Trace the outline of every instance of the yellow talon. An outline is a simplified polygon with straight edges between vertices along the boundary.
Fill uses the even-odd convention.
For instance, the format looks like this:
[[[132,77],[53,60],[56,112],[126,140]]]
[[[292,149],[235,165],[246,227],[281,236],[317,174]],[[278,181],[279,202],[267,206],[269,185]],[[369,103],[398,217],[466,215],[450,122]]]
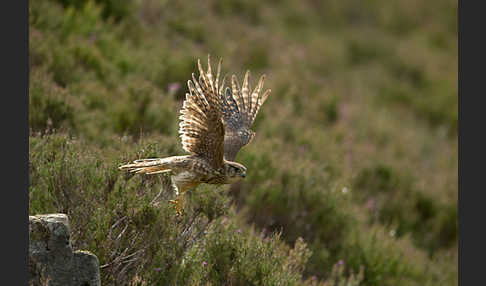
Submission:
[[[182,217],[183,213],[183,210],[181,206],[180,200],[178,198],[174,200],[169,200],[169,204],[170,203],[174,205],[175,212],[176,210],[177,215],[179,218]]]

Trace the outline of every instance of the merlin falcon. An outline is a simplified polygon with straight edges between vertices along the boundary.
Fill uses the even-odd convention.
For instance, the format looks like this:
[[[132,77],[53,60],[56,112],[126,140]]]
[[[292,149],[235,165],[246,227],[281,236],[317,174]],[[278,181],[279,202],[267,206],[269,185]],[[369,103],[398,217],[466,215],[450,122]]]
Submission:
[[[241,88],[235,75],[231,77],[231,89],[228,87],[224,88],[225,77],[220,84],[221,60],[218,65],[216,76],[213,77],[209,55],[207,71],[203,70],[200,60],[198,60],[199,78],[192,74],[192,81],[188,80],[188,90],[180,112],[179,134],[181,139],[183,149],[191,155],[143,159],[136,160],[132,163],[120,166],[119,169],[138,174],[152,174],[169,173],[176,195],[176,199],[170,201],[174,206],[178,216],[182,215],[181,197],[186,191],[195,189],[201,183],[220,185],[232,183],[246,177],[247,168],[234,160],[239,150],[244,146],[251,142],[256,133],[250,129],[260,108],[270,94],[270,88],[261,95],[265,75],[261,76],[255,89],[251,91],[249,81],[249,71],[246,72]]]

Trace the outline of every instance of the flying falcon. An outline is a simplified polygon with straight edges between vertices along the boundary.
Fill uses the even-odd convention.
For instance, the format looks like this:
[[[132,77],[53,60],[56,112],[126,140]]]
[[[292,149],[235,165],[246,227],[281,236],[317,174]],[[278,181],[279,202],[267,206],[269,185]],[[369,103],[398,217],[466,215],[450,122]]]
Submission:
[[[174,206],[178,216],[182,215],[181,199],[184,192],[195,188],[202,183],[219,185],[232,183],[246,176],[246,167],[239,163],[233,161],[241,148],[251,142],[256,133],[250,129],[260,108],[270,93],[268,89],[260,96],[265,76],[262,75],[255,89],[251,91],[249,81],[249,70],[245,74],[241,89],[235,75],[231,77],[231,88],[224,89],[224,77],[220,85],[219,79],[221,68],[221,59],[218,65],[216,77],[214,79],[211,69],[210,59],[208,55],[208,65],[206,73],[203,69],[199,59],[197,63],[200,75],[197,81],[194,74],[188,82],[189,93],[187,93],[180,114],[179,132],[183,149],[191,155],[162,158],[139,159],[130,164],[122,165],[118,169],[140,174],[151,174],[170,173],[172,185],[175,189],[176,199],[170,201]]]

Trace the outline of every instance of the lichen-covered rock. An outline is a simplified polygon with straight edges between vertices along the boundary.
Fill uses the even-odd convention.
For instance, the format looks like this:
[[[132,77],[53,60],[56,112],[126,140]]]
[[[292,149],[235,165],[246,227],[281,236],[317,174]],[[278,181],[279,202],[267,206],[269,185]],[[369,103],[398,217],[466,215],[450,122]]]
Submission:
[[[43,215],[29,216],[29,285],[45,285],[54,286],[58,285],[73,286],[91,286],[100,285],[99,261],[96,256],[87,251],[77,251],[73,253],[70,238],[70,233],[68,217],[64,214],[49,214]]]

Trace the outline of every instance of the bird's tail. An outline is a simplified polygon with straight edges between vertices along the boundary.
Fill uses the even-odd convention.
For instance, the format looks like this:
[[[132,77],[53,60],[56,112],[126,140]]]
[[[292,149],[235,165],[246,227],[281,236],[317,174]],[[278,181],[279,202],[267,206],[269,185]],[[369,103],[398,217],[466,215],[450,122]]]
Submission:
[[[125,170],[137,174],[157,174],[161,173],[170,172],[171,170],[168,158],[158,158],[154,159],[144,159],[136,160],[132,163],[123,165],[118,168],[120,170]]]

